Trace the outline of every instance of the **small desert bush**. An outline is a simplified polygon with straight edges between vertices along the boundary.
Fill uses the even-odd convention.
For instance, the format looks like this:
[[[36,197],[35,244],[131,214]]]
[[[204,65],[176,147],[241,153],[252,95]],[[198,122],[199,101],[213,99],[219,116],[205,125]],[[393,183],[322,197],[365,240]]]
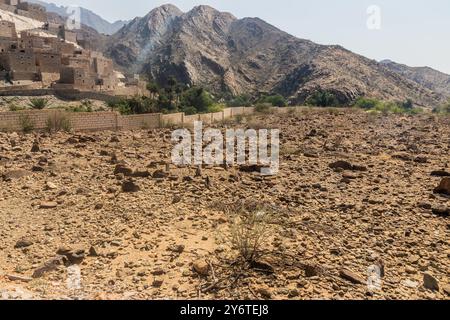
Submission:
[[[354,103],[354,107],[363,109],[372,112],[377,113],[381,113],[385,115],[390,114],[418,114],[423,112],[423,108],[414,108],[414,104],[412,100],[408,99],[404,101],[382,101],[375,99],[371,98],[367,98],[361,97]]]
[[[70,121],[65,115],[57,113],[49,117],[46,122],[46,130],[49,132],[56,132],[61,131],[70,132],[72,128],[71,125]]]
[[[269,114],[272,113],[272,105],[269,103],[258,103],[255,107],[255,111],[259,113]]]
[[[270,104],[275,107],[286,107],[288,103],[286,99],[282,96],[280,94],[276,94],[276,95],[265,96],[259,99],[258,103],[266,103]]]
[[[450,115],[450,99],[447,103],[441,106],[437,107],[433,109],[433,113],[437,114],[446,115]]]
[[[29,106],[34,109],[41,110],[45,108],[48,105],[49,101],[48,99],[42,98],[31,98],[30,101]]]
[[[269,238],[272,232],[271,221],[271,213],[270,213],[262,209],[248,212],[241,212],[234,215],[230,228],[230,237],[232,248],[238,251],[240,257],[245,261],[250,263],[258,261],[263,256],[268,244]]]
[[[17,105],[15,104],[11,104],[8,106],[9,110],[10,111],[14,112],[23,110],[26,108]]]
[[[20,116],[19,120],[21,128],[24,133],[29,133],[33,131],[35,127],[34,123],[29,115],[23,115],[21,116]]]

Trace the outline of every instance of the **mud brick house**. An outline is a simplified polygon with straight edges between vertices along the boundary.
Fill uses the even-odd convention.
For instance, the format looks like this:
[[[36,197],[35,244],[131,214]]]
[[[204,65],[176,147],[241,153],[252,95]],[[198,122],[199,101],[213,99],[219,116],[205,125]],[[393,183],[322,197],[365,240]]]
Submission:
[[[29,80],[34,81],[39,80],[37,74],[36,59],[35,55],[32,51],[26,50],[17,50],[18,49],[0,54],[0,64],[3,68],[11,73],[12,79],[16,81],[23,80]]]
[[[107,58],[102,53],[87,49],[92,47],[88,38],[77,39],[77,34],[71,30],[67,30],[64,25],[53,23],[47,21],[42,28],[23,31],[18,35],[14,23],[2,20],[0,16],[0,76],[13,87],[17,81],[27,80],[33,82],[34,87],[50,88],[68,90],[91,91],[97,91],[123,95],[146,94],[142,83],[131,84],[122,82],[115,71],[112,60]],[[25,2],[9,0],[0,0],[0,4],[15,9],[15,13],[27,16],[37,20],[44,19],[45,9],[40,6]]]

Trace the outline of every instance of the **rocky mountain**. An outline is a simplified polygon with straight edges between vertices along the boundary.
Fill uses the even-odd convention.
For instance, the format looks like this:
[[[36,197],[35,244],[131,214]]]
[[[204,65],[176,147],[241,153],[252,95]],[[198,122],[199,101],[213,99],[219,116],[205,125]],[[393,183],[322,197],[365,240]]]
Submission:
[[[98,32],[103,34],[110,35],[116,32],[129,22],[120,20],[112,23],[107,21],[95,13],[87,9],[80,7],[81,23],[96,30]],[[39,4],[46,8],[47,12],[51,13],[55,13],[62,17],[68,17],[68,7],[63,6],[59,6],[55,4],[42,1],[38,0],[28,0],[31,2]]]
[[[450,97],[450,75],[441,72],[433,69],[429,67],[410,67],[406,65],[402,64],[396,63],[390,60],[385,60],[380,62],[391,70],[427,88],[436,92]]]
[[[302,103],[318,89],[334,93],[343,104],[361,96],[367,96],[390,100],[413,99],[416,104],[425,106],[438,104],[444,99],[442,95],[391,70],[383,64],[353,53],[339,46],[327,46],[296,38],[257,18],[238,19],[229,13],[220,12],[208,6],[199,6],[186,13],[171,5],[164,5],[153,10],[143,18],[136,18],[111,37],[107,45],[106,53],[114,59],[118,66],[129,71],[146,73],[160,83],[166,83],[168,76],[174,76],[180,81],[193,85],[202,85],[215,92],[229,92],[233,94],[250,93],[279,93],[289,98],[294,103]]]

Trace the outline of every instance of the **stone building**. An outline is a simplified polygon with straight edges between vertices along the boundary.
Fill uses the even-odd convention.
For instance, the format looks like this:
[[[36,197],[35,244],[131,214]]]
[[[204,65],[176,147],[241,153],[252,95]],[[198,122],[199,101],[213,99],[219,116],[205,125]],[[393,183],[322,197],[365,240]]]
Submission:
[[[107,58],[101,53],[84,48],[79,45],[76,33],[65,28],[64,26],[51,23],[47,23],[41,28],[23,31],[18,36],[14,24],[0,19],[0,71],[6,81],[13,85],[18,81],[26,80],[41,84],[43,88],[50,88],[71,90],[108,92],[114,94],[119,87],[133,93],[132,87],[123,86],[116,75],[112,60]],[[17,2],[17,10],[46,13],[38,6],[25,2]],[[0,0],[2,4],[10,6],[14,1]],[[88,39],[83,38],[84,45],[90,47]]]
[[[13,39],[17,39],[17,30],[16,32],[15,24],[12,22],[1,20],[0,21],[0,39],[2,38]]]

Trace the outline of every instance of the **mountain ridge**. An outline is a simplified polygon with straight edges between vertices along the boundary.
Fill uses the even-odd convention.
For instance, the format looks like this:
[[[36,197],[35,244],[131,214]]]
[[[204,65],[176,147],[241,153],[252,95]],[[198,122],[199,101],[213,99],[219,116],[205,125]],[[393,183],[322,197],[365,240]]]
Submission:
[[[354,53],[340,46],[319,45],[311,41],[297,38],[258,18],[248,18],[238,19],[230,13],[219,11],[209,6],[197,6],[185,13],[173,5],[165,5],[154,9],[144,17],[135,19],[111,36],[107,45],[106,53],[122,68],[145,73],[160,84],[164,84],[172,75],[184,84],[205,86],[214,92],[228,92],[234,95],[246,93],[254,94],[279,93],[289,98],[292,103],[304,103],[314,92],[321,91],[331,92],[343,103],[347,103],[361,96],[366,96],[389,100],[404,100],[410,98],[418,105],[425,106],[438,104],[445,100],[444,95],[392,70],[381,63]]]

